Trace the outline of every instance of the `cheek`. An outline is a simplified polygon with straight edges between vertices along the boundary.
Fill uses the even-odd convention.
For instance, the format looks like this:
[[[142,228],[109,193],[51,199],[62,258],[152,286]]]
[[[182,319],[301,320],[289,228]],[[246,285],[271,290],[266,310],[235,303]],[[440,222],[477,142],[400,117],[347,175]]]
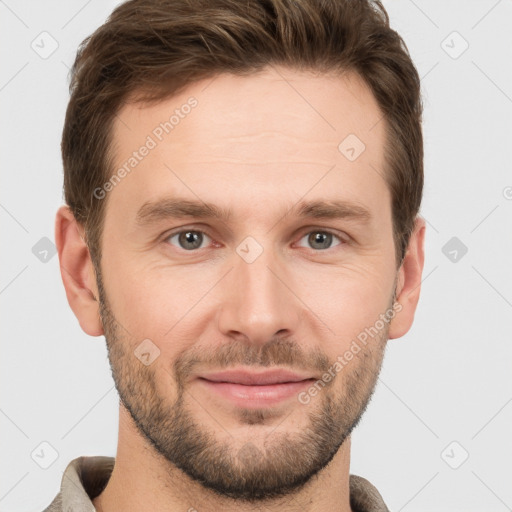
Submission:
[[[390,304],[393,292],[394,274],[388,269],[384,269],[381,261],[380,265],[365,265],[349,267],[345,266],[336,269],[332,268],[317,272],[301,279],[301,295],[309,307],[334,333],[335,338],[341,342],[357,335],[361,330],[374,324],[381,313],[385,312]]]
[[[208,315],[206,309],[213,295],[209,291],[218,279],[212,267],[194,269],[182,267],[172,267],[149,261],[135,262],[111,258],[109,261],[118,261],[115,265],[106,266],[104,271],[108,278],[105,284],[106,291],[117,320],[134,338],[142,340],[148,338],[157,343],[161,351],[166,354],[178,352],[184,348],[188,338],[194,338],[200,325],[197,316],[198,312],[206,319]],[[183,332],[185,325],[187,330]],[[195,317],[194,323],[190,324]]]
[[[128,264],[119,260],[110,259],[117,264],[104,265],[104,280],[106,292],[112,309],[115,313],[116,319],[134,338],[150,338],[160,335],[170,328],[172,320],[173,304],[168,302],[170,294],[165,295],[166,283],[162,282],[154,283],[147,274],[137,269],[130,268]]]

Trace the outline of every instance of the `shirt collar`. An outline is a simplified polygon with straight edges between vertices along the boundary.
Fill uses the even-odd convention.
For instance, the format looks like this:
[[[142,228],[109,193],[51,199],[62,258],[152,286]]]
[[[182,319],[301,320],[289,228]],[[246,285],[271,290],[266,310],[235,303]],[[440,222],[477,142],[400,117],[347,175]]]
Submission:
[[[115,457],[99,456],[82,456],[71,461],[66,468],[63,475],[59,494],[45,512],[59,512],[63,511],[84,512],[95,512],[95,508],[92,502],[105,488],[113,470],[115,461]],[[350,475],[350,502],[353,512],[390,512],[377,489],[365,478],[355,475]]]

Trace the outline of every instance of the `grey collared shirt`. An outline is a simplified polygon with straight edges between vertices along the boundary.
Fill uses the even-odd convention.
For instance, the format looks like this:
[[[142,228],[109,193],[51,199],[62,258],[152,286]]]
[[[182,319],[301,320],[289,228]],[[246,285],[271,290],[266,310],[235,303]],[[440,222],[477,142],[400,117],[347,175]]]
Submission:
[[[95,508],[92,502],[103,491],[107,484],[114,467],[115,458],[103,456],[83,456],[75,459],[70,462],[64,471],[59,492],[53,501],[43,512],[95,512]],[[377,489],[365,478],[355,475],[350,475],[349,485],[350,489],[350,502],[353,512],[390,512]]]

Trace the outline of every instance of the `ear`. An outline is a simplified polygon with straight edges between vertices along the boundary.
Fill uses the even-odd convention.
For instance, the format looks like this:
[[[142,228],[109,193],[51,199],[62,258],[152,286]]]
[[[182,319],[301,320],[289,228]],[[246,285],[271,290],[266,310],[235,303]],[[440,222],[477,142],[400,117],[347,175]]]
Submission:
[[[418,216],[415,221],[415,225],[409,241],[407,251],[398,273],[396,296],[395,300],[401,307],[396,315],[390,323],[389,332],[389,339],[399,338],[407,333],[412,325],[420,294],[422,274],[424,263],[424,250],[425,220]]]
[[[92,336],[100,336],[104,333],[99,311],[98,293],[96,281],[96,277],[89,250],[83,238],[83,227],[78,224],[69,207],[65,204],[57,210],[55,225],[55,239],[58,252],[61,275],[65,289],[68,302],[78,320],[83,331]]]

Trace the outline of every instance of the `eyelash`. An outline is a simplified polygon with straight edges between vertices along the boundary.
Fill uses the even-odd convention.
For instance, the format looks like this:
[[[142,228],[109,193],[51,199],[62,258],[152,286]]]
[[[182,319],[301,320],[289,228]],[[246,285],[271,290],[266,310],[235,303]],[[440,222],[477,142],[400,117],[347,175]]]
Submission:
[[[348,243],[346,239],[345,241],[341,236],[334,232],[328,229],[322,228],[314,228],[309,231],[305,232],[299,239],[301,240],[306,236],[312,233],[318,233],[329,234],[336,238],[340,243],[326,249],[319,249],[317,250],[310,248],[310,250],[320,253],[326,252],[344,244]],[[183,233],[189,232],[198,233],[205,235],[213,241],[213,237],[211,236],[204,230],[191,227],[191,228],[182,229],[170,233],[165,236],[163,241],[167,243],[170,239],[174,237]],[[192,253],[199,252],[202,248],[187,250],[177,246],[173,246],[176,248],[184,252]]]

